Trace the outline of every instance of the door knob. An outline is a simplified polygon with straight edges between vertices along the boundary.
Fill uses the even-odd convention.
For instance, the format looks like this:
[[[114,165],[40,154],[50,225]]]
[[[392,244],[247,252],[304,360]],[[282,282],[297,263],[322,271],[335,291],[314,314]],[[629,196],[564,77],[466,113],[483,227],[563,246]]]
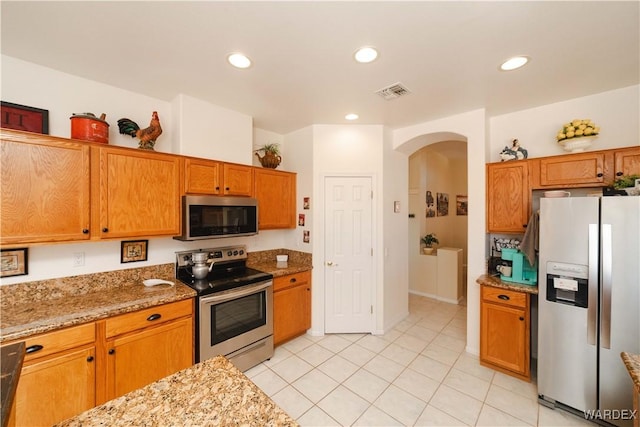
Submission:
[[[335,265],[332,261],[328,261],[326,264],[326,265],[331,267],[332,266],[338,266],[338,265],[336,262]]]

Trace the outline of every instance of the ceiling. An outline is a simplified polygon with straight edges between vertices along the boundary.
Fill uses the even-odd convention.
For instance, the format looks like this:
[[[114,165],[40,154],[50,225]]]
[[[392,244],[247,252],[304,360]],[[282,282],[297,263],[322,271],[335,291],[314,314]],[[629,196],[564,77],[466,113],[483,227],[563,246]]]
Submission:
[[[357,2],[295,1],[98,2],[88,1],[55,2],[1,1],[1,53],[169,102],[181,93],[252,116],[256,127],[283,134],[314,124],[344,124],[347,112],[359,113],[358,124],[382,124],[394,129],[485,107],[490,116],[639,84],[640,22],[639,2],[518,1],[514,2],[398,1]],[[505,73],[497,69],[502,61],[516,54],[531,56],[531,62],[520,70]],[[405,85],[412,93],[393,100],[385,100],[374,92],[398,81]],[[354,51],[364,45],[375,46],[381,54],[372,64],[358,64],[353,59]],[[225,62],[228,53],[242,51],[254,61],[250,68],[238,71]]]

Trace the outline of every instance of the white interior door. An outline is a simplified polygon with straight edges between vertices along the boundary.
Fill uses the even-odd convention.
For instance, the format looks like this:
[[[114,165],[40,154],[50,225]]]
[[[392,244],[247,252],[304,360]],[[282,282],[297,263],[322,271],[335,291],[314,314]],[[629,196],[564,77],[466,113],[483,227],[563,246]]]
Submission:
[[[355,333],[372,331],[373,315],[372,299],[374,287],[372,269],[373,264],[372,245],[372,177],[326,177],[325,182],[325,293],[325,333]]]

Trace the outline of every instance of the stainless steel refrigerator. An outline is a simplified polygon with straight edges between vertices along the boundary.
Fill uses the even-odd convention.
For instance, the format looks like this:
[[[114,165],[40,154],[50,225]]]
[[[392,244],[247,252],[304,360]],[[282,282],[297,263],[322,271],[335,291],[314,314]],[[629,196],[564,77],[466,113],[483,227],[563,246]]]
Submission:
[[[633,406],[633,383],[620,357],[621,352],[640,353],[640,197],[567,197],[563,198],[540,198],[540,205],[538,327],[538,392],[541,403],[576,411],[581,415],[601,416],[605,422],[620,426],[632,426],[630,417]]]

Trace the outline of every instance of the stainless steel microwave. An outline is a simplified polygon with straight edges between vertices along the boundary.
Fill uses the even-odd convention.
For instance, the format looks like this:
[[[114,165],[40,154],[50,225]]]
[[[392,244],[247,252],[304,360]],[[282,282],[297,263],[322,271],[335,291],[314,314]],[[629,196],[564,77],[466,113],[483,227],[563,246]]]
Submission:
[[[258,233],[258,202],[255,198],[241,197],[193,196],[187,195],[182,197],[182,234],[173,238],[184,241],[254,235]]]

